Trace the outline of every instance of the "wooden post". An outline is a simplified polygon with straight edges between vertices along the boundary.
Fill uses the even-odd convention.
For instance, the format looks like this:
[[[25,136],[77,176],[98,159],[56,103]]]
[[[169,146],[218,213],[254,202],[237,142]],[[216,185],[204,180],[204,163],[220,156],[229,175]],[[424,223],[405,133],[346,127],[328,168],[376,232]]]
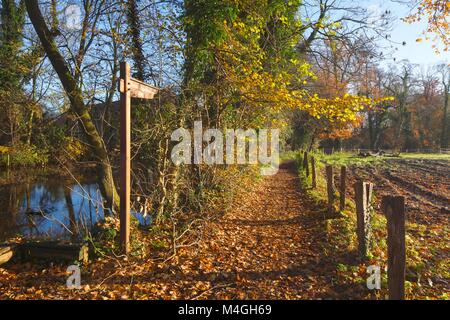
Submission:
[[[303,166],[305,170],[306,177],[309,177],[309,172],[308,157],[308,153],[309,152],[305,151],[303,159]]]
[[[328,203],[328,213],[331,214],[333,213],[334,191],[335,193],[334,183],[334,179],[333,168],[331,165],[327,165],[326,168],[327,187]]]
[[[405,276],[406,256],[405,233],[405,204],[404,197],[400,196],[384,196],[382,200],[382,209],[387,218],[388,238],[387,244],[388,246],[388,277],[389,299],[394,300],[403,300],[405,297]]]
[[[153,99],[159,89],[143,82],[137,79],[132,78],[129,64],[124,61],[120,63],[120,79],[118,88],[120,93],[121,102],[120,107],[120,153],[121,155],[120,164],[120,239],[121,247],[125,254],[128,254],[130,250],[130,217],[131,171],[131,98],[148,99]]]
[[[314,190],[317,186],[316,177],[316,173],[315,158],[313,155],[311,158],[311,163],[312,179],[312,188],[314,188]]]
[[[120,62],[120,77],[123,82],[123,91],[120,96],[121,101],[120,108],[120,177],[121,175],[120,184],[120,239],[121,247],[124,253],[128,255],[130,248],[129,240],[130,238],[130,206],[131,180],[130,176],[131,166],[131,94],[130,90],[131,82],[130,68],[129,64],[125,62]]]
[[[362,259],[366,259],[369,247],[370,237],[370,221],[371,207],[373,184],[368,182],[363,182],[362,180],[358,180],[354,185],[355,193],[355,198],[357,221],[357,228],[358,248],[359,254]]]
[[[346,191],[346,166],[341,166],[340,183],[340,211],[342,211],[345,209]]]

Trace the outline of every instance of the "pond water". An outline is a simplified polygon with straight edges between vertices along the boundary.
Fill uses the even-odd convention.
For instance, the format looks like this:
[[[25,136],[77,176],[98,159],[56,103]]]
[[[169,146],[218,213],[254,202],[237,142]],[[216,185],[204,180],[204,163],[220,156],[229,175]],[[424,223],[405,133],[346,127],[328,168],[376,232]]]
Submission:
[[[43,238],[75,240],[82,238],[93,225],[104,217],[101,195],[97,184],[90,181],[78,183],[66,179],[54,177],[45,177],[31,183],[14,183],[0,187],[0,242],[19,235],[29,238]]]
[[[92,228],[96,223],[104,218],[103,201],[98,185],[92,178],[80,175],[73,179],[29,171],[25,178],[16,179],[22,182],[5,184],[0,186],[0,243],[17,236],[36,239],[50,239],[81,240]],[[142,226],[149,226],[152,221],[150,216],[145,217],[133,211],[132,216],[136,218]],[[7,174],[3,171],[2,175]]]

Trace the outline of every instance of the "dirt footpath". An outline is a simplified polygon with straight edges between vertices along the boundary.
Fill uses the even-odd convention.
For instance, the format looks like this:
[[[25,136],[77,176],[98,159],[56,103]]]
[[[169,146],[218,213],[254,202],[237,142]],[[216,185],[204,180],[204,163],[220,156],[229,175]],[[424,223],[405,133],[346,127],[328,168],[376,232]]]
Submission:
[[[332,278],[335,270],[335,264],[325,258],[321,248],[321,242],[325,241],[323,232],[317,232],[321,219],[320,215],[309,210],[300,186],[293,162],[283,165],[276,175],[267,177],[255,189],[240,196],[229,211],[222,218],[205,224],[199,242],[194,245],[179,249],[177,258],[164,262],[154,262],[150,263],[110,261],[96,262],[82,273],[82,290],[68,290],[65,286],[66,275],[64,267],[53,267],[48,270],[37,269],[31,266],[24,270],[23,265],[8,269],[0,269],[0,298],[70,298],[93,299],[129,298],[136,299],[299,299],[338,298],[337,293],[331,289]]]

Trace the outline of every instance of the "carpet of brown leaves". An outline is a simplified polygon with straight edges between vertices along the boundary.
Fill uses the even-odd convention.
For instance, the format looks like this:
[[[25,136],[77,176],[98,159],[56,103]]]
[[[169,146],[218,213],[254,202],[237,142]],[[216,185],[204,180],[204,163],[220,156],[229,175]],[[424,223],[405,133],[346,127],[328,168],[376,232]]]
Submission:
[[[66,288],[66,266],[58,265],[12,264],[0,269],[0,299],[304,299],[337,298],[337,293],[332,290],[332,283],[335,267],[323,255],[321,242],[325,241],[324,234],[315,232],[322,219],[309,209],[299,183],[293,163],[281,167],[278,174],[266,178],[251,190],[241,194],[224,216],[206,223],[201,230],[201,240],[194,245],[180,248],[174,258],[167,261],[147,260],[119,257],[101,258],[82,268],[82,289],[72,290]]]

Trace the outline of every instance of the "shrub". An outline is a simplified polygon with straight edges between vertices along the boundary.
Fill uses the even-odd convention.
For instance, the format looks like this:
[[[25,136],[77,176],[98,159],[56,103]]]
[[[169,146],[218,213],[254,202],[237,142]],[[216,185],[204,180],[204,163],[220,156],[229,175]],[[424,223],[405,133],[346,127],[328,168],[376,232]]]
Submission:
[[[14,146],[3,148],[0,154],[0,163],[5,166],[8,165],[13,167],[28,166],[45,165],[48,161],[48,156],[46,152],[39,149],[35,146],[22,143],[19,143]]]

